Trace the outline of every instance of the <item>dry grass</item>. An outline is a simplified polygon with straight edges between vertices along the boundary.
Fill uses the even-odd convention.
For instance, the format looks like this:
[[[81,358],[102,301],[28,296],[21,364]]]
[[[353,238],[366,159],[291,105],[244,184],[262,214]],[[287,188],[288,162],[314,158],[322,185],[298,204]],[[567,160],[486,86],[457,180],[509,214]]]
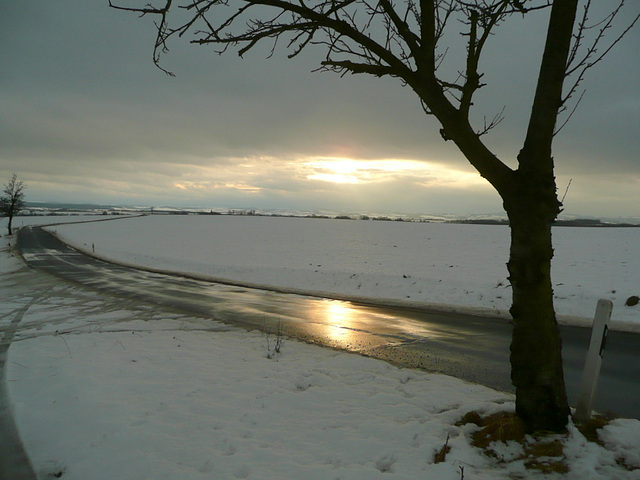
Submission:
[[[449,436],[447,436],[445,443],[441,449],[435,454],[434,463],[441,463],[445,461],[447,453],[452,449],[449,445],[448,447]]]
[[[524,441],[525,435],[524,425],[520,419],[513,413],[502,412],[483,418],[476,412],[468,412],[457,425],[462,425],[472,423],[482,428],[472,434],[472,445],[482,449],[487,449],[492,442],[502,442],[506,443],[510,441],[520,442]]]
[[[525,468],[532,470],[537,470],[543,473],[567,473],[569,469],[564,455],[562,439],[555,439],[551,440],[543,439],[538,439],[536,442],[527,444],[524,448],[525,454]]]
[[[611,422],[614,418],[613,416],[603,415],[594,415],[592,418],[585,422],[576,424],[576,428],[580,431],[585,438],[590,441],[601,445],[602,443],[599,439],[598,434],[598,430],[599,430]]]
[[[564,445],[568,434],[562,435],[545,432],[539,432],[529,435],[525,434],[524,425],[514,412],[501,412],[483,418],[477,411],[470,411],[455,425],[460,426],[472,424],[480,428],[471,434],[471,443],[474,447],[482,449],[486,455],[495,459],[500,463],[506,463],[514,461],[523,461],[526,469],[538,471],[544,474],[557,473],[564,474],[570,471],[564,451]],[[597,432],[612,421],[615,417],[603,415],[596,415],[588,421],[580,424],[575,424],[577,428],[587,440],[602,445]],[[521,453],[516,453],[508,458],[504,457],[504,449],[500,448],[500,443],[508,444],[515,441],[521,448]],[[635,469],[624,463],[623,459],[617,459],[618,464],[623,468],[630,471]],[[442,462],[448,450],[447,442],[436,456],[442,455]]]
[[[457,425],[474,424],[481,428],[472,434],[472,445],[483,450],[485,454],[494,458],[501,462],[505,461],[492,447],[498,442],[505,443],[516,442],[522,446],[523,453],[514,460],[524,460],[525,467],[532,470],[537,470],[543,473],[565,473],[569,471],[563,451],[562,439],[555,435],[551,439],[543,435],[526,436],[523,422],[512,412],[502,412],[483,418],[476,412],[468,412]]]

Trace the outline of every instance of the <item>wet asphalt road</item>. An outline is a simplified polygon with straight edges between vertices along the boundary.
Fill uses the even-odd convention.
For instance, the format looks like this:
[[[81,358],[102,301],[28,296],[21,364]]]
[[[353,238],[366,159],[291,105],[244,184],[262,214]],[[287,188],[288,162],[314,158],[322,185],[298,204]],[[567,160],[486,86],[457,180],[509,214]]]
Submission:
[[[95,259],[67,246],[40,228],[22,228],[18,235],[18,246],[28,266],[106,294],[159,306],[252,329],[259,329],[274,333],[279,330],[285,335],[328,346],[387,360],[397,365],[423,369],[454,376],[505,391],[512,391],[509,376],[509,349],[511,326],[507,320],[487,317],[365,305],[342,301],[288,294],[209,282],[129,268]],[[640,335],[613,331],[609,333],[597,396],[594,409],[627,417],[640,418]],[[583,363],[589,341],[590,329],[575,327],[561,327],[567,389],[571,404],[575,405]]]

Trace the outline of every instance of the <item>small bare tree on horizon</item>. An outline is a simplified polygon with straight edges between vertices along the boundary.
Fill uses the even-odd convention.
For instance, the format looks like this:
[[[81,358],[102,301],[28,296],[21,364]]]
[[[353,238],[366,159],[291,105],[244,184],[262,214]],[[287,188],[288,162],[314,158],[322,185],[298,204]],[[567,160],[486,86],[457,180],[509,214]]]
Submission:
[[[4,185],[0,199],[0,214],[3,216],[8,218],[8,223],[7,227],[8,231],[8,235],[12,235],[12,225],[13,217],[19,213],[24,207],[24,193],[26,186],[23,181],[18,180],[17,174],[14,173],[9,181]]]
[[[295,57],[310,45],[320,46],[327,51],[319,69],[334,72],[394,77],[414,91],[426,114],[438,119],[442,139],[454,143],[466,158],[500,195],[510,223],[511,245],[507,269],[512,291],[513,334],[511,348],[511,378],[516,390],[516,411],[528,430],[565,431],[570,413],[564,381],[560,338],[554,308],[550,269],[553,253],[551,227],[563,207],[557,193],[552,152],[553,139],[563,125],[558,125],[559,114],[565,112],[567,121],[582,97],[580,85],[586,72],[600,61],[638,21],[638,16],[630,19],[620,34],[606,39],[625,4],[625,0],[616,0],[615,6],[603,20],[591,21],[592,0],[156,0],[158,5],[137,6],[149,0],[120,0],[117,5],[108,0],[113,8],[156,17],[157,32],[153,61],[164,71],[159,62],[171,38],[193,33],[192,43],[217,45],[219,54],[235,47],[241,56],[263,41],[273,41],[272,54],[279,43]],[[486,46],[499,27],[514,16],[527,17],[541,11],[549,11],[546,39],[527,128],[514,170],[489,150],[483,136],[503,120],[501,112],[475,126],[470,117],[476,93],[485,85],[480,61]],[[466,55],[451,78],[442,66],[453,37],[464,40]]]

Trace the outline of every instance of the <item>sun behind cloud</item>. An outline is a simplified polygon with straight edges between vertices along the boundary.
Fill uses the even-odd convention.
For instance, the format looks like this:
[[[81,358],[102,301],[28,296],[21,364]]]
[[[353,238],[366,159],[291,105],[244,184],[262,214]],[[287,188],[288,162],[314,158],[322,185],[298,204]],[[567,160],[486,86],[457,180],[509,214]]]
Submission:
[[[339,183],[349,183],[354,184],[363,182],[363,177],[368,178],[369,176],[368,172],[365,172],[362,165],[358,165],[357,161],[351,159],[331,158],[329,159],[321,159],[305,162],[303,165],[312,169],[314,171],[305,177],[310,180],[318,180]]]
[[[437,163],[422,161],[397,159],[359,160],[344,158],[323,157],[310,159],[302,162],[302,166],[306,171],[306,179],[345,184],[358,184],[390,181],[397,178],[410,176],[415,178],[416,183],[448,185],[460,187],[476,185],[484,181],[475,173],[456,170]]]

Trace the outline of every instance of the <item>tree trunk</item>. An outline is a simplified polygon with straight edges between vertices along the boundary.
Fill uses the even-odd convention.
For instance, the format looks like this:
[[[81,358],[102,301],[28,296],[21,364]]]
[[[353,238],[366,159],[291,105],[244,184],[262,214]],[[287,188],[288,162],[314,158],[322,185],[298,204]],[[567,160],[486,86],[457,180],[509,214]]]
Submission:
[[[12,232],[12,215],[9,215],[8,218],[8,235],[11,236]]]
[[[559,108],[563,105],[562,91],[565,78],[578,0],[556,0],[552,3],[546,42],[530,119],[524,146],[518,157],[518,169],[508,187],[500,191],[510,221],[511,233],[511,248],[508,267],[513,297],[511,312],[514,324],[511,348],[512,382],[516,388],[516,411],[529,431],[541,430],[564,431],[570,414],[565,389],[560,340],[553,304],[553,292],[550,275],[552,255],[551,226],[560,211],[560,203],[557,198],[552,151],[552,145]]]
[[[550,272],[553,253],[551,233],[551,226],[559,211],[554,181],[539,182],[529,179],[517,186],[518,193],[504,202],[509,217],[511,233],[511,247],[508,268],[513,298],[511,310],[514,326],[511,347],[511,380],[516,389],[516,411],[530,432],[543,430],[559,432],[565,430],[570,412],[566,396],[561,351],[561,340],[557,326],[553,303],[553,293]],[[547,185],[546,189],[539,188],[541,183]]]

